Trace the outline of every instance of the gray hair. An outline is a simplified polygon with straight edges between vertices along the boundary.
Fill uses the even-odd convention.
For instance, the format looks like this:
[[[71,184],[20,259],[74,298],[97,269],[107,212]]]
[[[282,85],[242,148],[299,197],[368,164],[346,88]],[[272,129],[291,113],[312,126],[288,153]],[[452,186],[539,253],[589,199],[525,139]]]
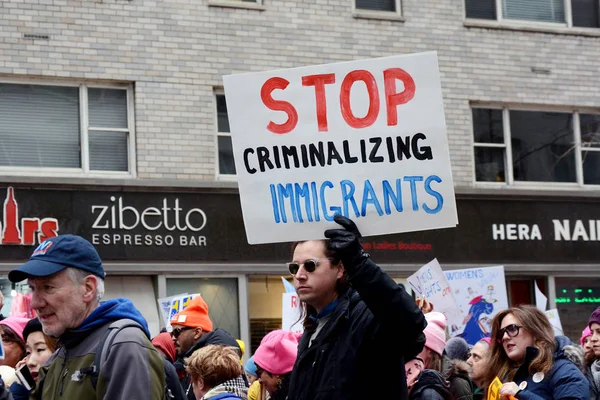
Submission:
[[[94,275],[86,271],[78,268],[68,267],[66,270],[68,276],[74,284],[81,284],[84,279],[89,275]],[[97,284],[96,291],[96,299],[99,303],[104,295],[105,291],[104,283],[104,279],[103,279],[95,275]]]

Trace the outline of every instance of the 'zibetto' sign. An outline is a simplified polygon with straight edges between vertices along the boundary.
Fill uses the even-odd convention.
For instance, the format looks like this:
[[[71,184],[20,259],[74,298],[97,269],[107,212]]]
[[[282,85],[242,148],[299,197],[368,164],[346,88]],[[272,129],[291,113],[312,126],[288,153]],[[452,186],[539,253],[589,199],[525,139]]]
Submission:
[[[181,246],[193,245],[198,246],[206,246],[206,236],[197,234],[204,229],[207,223],[207,217],[204,211],[198,207],[188,208],[182,208],[178,197],[171,200],[167,196],[163,198],[153,206],[146,206],[142,208],[127,204],[123,196],[110,196],[105,204],[92,204],[90,210],[94,220],[91,227],[92,231],[92,243],[108,245],[113,244],[119,244],[139,246],[148,245],[160,246],[164,245],[171,246],[176,242]],[[139,231],[146,231],[145,235]],[[167,234],[159,234],[164,231]]]

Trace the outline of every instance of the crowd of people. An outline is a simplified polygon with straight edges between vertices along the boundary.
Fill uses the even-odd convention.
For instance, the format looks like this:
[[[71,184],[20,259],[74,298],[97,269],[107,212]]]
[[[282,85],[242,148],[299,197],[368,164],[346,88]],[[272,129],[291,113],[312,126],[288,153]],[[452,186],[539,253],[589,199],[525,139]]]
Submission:
[[[243,363],[245,345],[228,332],[213,325],[206,301],[198,295],[170,321],[171,330],[151,338],[146,320],[127,298],[103,301],[105,273],[97,250],[80,236],[62,235],[46,240],[33,253],[29,261],[9,273],[12,282],[27,281],[32,293],[31,306],[38,317],[9,316],[0,320],[0,331],[5,355],[0,362],[0,400],[21,399],[225,400],[344,400],[387,399],[460,400],[485,399],[496,389],[500,398],[526,400],[553,399],[600,399],[600,307],[592,313],[577,345],[564,336],[556,336],[545,314],[531,305],[520,305],[499,312],[492,321],[491,335],[470,346],[462,337],[448,337],[446,317],[424,299],[415,300],[377,265],[362,248],[360,232],[352,221],[340,215],[334,217],[340,228],[325,231],[326,239],[294,243],[289,268],[298,297],[303,305],[303,335],[279,329],[266,334],[250,359]],[[24,376],[23,370],[31,372],[32,386]]]

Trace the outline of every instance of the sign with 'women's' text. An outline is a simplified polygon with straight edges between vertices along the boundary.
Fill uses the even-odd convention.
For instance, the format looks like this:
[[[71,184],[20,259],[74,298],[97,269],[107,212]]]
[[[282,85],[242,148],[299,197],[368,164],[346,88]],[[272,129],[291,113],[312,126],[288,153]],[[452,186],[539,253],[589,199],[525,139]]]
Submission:
[[[224,76],[225,92],[242,207],[248,240],[251,244],[323,238],[323,230],[334,227],[333,216],[338,213],[354,220],[364,236],[423,230],[457,226],[457,218],[437,57],[434,52],[255,73]]]

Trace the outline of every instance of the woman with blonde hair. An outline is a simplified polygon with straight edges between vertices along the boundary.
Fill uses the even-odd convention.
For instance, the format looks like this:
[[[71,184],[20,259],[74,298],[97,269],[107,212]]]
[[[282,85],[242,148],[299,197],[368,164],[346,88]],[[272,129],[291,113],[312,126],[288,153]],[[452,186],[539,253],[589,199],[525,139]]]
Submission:
[[[247,400],[248,387],[243,375],[244,373],[237,348],[217,345],[208,345],[195,351],[190,357],[185,360],[185,367],[186,371],[190,376],[193,390],[197,400],[205,400],[209,399],[214,400],[228,399],[237,400]]]
[[[521,305],[499,312],[492,321],[492,339],[488,364],[488,371],[485,381],[490,382],[497,376],[503,383],[499,394],[504,397],[512,396],[518,399],[532,400],[545,399],[577,399],[586,400],[590,398],[588,382],[577,366],[566,357],[564,347],[572,344],[569,339],[563,336],[554,337],[553,329],[546,316],[533,305]]]

